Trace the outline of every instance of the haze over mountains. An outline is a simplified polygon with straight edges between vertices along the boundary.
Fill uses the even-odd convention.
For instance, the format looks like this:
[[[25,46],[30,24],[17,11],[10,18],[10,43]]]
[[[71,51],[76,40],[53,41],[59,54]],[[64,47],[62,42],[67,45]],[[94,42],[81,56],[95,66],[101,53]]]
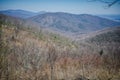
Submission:
[[[82,14],[78,15],[66,13],[62,13],[58,12],[59,13],[47,13],[38,15],[31,18],[29,18],[27,19],[38,23],[42,26],[49,27],[47,28],[52,28],[63,31],[67,32],[66,31],[74,33],[79,32],[84,33],[92,31],[94,31],[108,27],[111,27],[120,25],[120,23],[110,20],[103,18],[102,18],[95,16],[87,14]]]
[[[104,28],[115,27],[120,26],[120,22],[119,22],[112,20],[104,18],[103,18],[96,16],[88,14],[73,14],[61,12],[53,12],[55,13],[40,11],[42,12],[36,13],[32,12],[23,10],[3,10],[5,11],[0,11],[1,14],[5,14],[6,15],[16,17],[19,21],[19,17],[20,18],[24,20],[21,20],[21,24],[27,25],[28,26],[33,25],[31,26],[36,26],[41,28],[42,27],[44,29],[51,30],[51,31],[60,33],[69,35],[72,34],[78,35],[91,32],[104,29]],[[14,19],[10,19],[12,20],[8,20],[11,21]],[[14,22],[16,20],[12,21]]]
[[[41,11],[37,13],[29,11],[23,10],[2,10],[4,11],[0,11],[0,13],[11,16],[25,19],[36,15],[39,14],[46,13],[43,11]]]
[[[107,15],[96,15],[98,16],[109,19],[116,21],[119,21],[120,23],[120,15],[118,14],[114,15],[116,14],[107,14],[109,15],[105,14]]]
[[[0,80],[56,80],[120,80],[120,44],[120,22],[113,20],[88,14],[73,14],[61,12],[44,12],[35,13],[27,11],[21,10],[8,10],[4,11],[0,11],[0,66],[2,70],[0,70]]]

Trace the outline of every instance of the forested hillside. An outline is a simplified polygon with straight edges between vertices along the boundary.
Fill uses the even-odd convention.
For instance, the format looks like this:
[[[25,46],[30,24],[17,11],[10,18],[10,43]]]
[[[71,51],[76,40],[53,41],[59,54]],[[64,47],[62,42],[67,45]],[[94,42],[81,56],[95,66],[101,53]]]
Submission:
[[[24,23],[21,24],[22,20],[24,22],[25,21],[21,19],[19,20],[18,18],[16,23],[16,18],[4,15],[4,19],[0,18],[0,79],[3,80],[119,80],[120,78],[120,48],[120,28],[114,28],[106,29],[93,36],[90,35],[89,38],[84,39],[77,41],[71,40],[71,38],[68,38],[62,35],[53,33],[46,30],[41,29],[36,29],[36,27],[33,27],[25,26]]]

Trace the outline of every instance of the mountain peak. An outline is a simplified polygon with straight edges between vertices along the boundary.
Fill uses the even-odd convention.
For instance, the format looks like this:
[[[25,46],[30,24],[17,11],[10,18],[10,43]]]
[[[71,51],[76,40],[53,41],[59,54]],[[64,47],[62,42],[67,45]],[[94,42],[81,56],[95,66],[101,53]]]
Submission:
[[[81,15],[67,13],[61,12],[54,12],[56,13],[48,12],[50,13],[40,14],[36,16],[34,16],[30,18],[27,19],[35,22],[42,26],[43,26],[47,28],[51,28],[57,30],[61,30],[65,32],[70,32],[75,33],[79,32],[81,33],[94,31],[105,28],[106,27],[111,27],[120,25],[120,23],[118,22],[113,21],[108,19],[102,18],[94,15],[86,14],[79,14]]]

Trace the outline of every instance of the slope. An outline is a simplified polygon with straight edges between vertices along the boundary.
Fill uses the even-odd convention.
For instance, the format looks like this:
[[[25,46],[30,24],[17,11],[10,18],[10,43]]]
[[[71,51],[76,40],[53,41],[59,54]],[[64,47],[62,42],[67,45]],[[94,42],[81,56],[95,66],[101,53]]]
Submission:
[[[61,32],[65,32],[78,33],[78,32],[81,33],[85,33],[89,32],[94,31],[108,27],[111,27],[120,25],[120,23],[118,22],[117,22],[103,18],[98,17],[96,16],[85,14],[78,15],[66,13],[58,12],[54,13],[47,13],[39,15],[29,18],[27,19],[33,21],[39,24],[40,24],[40,25],[53,30],[57,30]]]
[[[38,32],[35,28],[35,27],[30,28],[15,23],[16,19],[12,18],[14,17],[6,16],[4,14],[4,18],[0,18],[1,19],[0,28],[0,79],[3,80],[51,80],[51,76],[55,80],[76,80],[83,79],[99,80],[120,79],[120,73],[119,68],[120,70],[120,65],[119,60],[120,60],[119,56],[111,54],[115,51],[118,51],[115,49],[119,49],[116,43],[114,47],[113,44],[110,49],[108,45],[105,46],[108,48],[106,48],[110,55],[105,55],[106,53],[104,48],[103,51],[103,55],[101,56],[99,55],[101,48],[97,44],[96,47],[93,43],[89,44],[87,42],[79,45],[79,44],[67,38],[54,33],[48,32],[50,31],[47,32],[41,29]],[[13,24],[8,23],[9,21]],[[19,24],[19,20],[17,20],[18,22]],[[97,54],[92,54],[95,53]]]
[[[22,10],[3,10],[5,11],[0,11],[1,14],[9,15],[10,16],[17,17],[25,19],[36,15],[36,13],[28,11]]]

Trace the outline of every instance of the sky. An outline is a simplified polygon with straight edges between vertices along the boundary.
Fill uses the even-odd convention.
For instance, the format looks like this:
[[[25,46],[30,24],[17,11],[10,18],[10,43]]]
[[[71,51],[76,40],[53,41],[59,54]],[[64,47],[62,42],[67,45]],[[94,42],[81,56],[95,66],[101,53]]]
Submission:
[[[54,12],[65,12],[77,14],[120,14],[120,4],[116,4],[109,8],[107,8],[107,4],[99,2],[89,2],[86,0],[0,0],[0,10],[15,9],[13,10],[20,9],[30,11],[37,12],[41,11]]]

